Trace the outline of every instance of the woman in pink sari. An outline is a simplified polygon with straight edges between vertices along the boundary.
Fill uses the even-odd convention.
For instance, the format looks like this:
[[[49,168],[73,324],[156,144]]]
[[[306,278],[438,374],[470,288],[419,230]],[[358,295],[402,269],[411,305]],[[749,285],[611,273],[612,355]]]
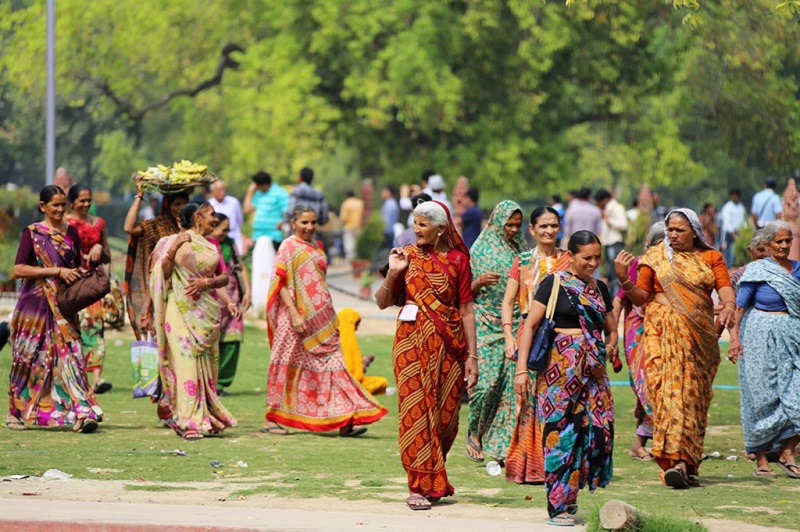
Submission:
[[[325,279],[327,264],[325,254],[320,243],[313,238],[318,225],[315,211],[306,204],[298,204],[290,214],[294,234],[282,242],[278,250],[276,267],[269,293],[267,308],[268,331],[271,349],[267,388],[267,405],[266,420],[261,432],[280,435],[289,433],[282,425],[314,432],[338,430],[341,436],[351,437],[363,434],[367,428],[353,426],[370,424],[382,418],[388,412],[347,372],[340,344],[336,315]]]

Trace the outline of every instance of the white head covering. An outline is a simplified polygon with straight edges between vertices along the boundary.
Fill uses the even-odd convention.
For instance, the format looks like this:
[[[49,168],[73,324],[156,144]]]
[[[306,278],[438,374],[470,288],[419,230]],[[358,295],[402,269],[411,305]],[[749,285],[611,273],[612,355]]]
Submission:
[[[442,191],[445,187],[445,182],[441,175],[436,174],[428,177],[428,185],[431,190],[435,192]]]
[[[693,210],[686,208],[680,208],[669,211],[665,219],[665,224],[668,225],[668,220],[673,213],[680,213],[688,220],[697,240],[696,247],[708,250],[713,249],[706,240],[704,232],[698,216]],[[671,261],[674,253],[671,244],[670,240],[668,237],[664,240],[669,260]]]

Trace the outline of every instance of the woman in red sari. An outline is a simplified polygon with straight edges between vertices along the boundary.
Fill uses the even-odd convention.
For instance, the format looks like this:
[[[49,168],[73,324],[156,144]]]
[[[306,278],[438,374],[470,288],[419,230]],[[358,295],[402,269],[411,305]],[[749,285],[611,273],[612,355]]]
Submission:
[[[291,223],[295,234],[283,241],[278,249],[276,267],[270,288],[267,307],[268,331],[271,349],[267,388],[267,407],[266,420],[261,432],[282,435],[288,431],[280,425],[316,432],[336,430],[344,437],[360,436],[367,428],[353,426],[370,424],[382,418],[388,412],[347,372],[340,344],[336,315],[325,280],[327,265],[325,253],[318,241],[314,240],[317,223],[316,213],[309,205],[298,204],[291,213]]]
[[[101,267],[110,261],[110,256],[105,219],[88,214],[92,203],[92,193],[90,188],[80,183],[69,188],[68,201],[71,211],[67,218],[67,223],[77,229],[80,238],[81,266],[88,270]],[[86,360],[86,371],[93,375],[92,386],[95,393],[100,395],[112,389],[112,384],[101,378],[105,355],[104,328],[104,315],[103,300],[101,299],[80,312],[78,316],[80,321],[82,353]]]
[[[439,202],[431,201],[417,206],[414,211],[414,231],[417,244],[391,250],[389,266],[383,285],[376,295],[378,306],[384,309],[394,304],[403,305],[398,321],[393,350],[393,358],[399,398],[399,440],[401,459],[408,476],[410,495],[405,502],[413,510],[427,510],[442,497],[452,495],[455,491],[447,477],[444,462],[457,434],[460,398],[464,390],[464,373],[470,388],[477,383],[477,354],[469,253],[456,231],[446,207]]]

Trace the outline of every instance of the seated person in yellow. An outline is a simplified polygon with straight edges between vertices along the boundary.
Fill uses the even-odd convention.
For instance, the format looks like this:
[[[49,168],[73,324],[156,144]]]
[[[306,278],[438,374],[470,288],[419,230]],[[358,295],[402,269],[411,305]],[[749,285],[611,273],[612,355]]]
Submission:
[[[361,315],[353,308],[344,308],[338,313],[340,342],[346,367],[355,380],[361,384],[368,392],[374,395],[385,393],[389,381],[383,377],[364,375],[364,364],[356,336],[356,330],[361,320]]]

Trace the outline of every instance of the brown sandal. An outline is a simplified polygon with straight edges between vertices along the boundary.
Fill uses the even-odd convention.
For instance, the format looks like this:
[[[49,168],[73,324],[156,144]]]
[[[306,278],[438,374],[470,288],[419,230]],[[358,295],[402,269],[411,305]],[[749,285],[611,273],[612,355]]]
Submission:
[[[22,421],[15,417],[9,415],[6,420],[6,427],[10,430],[21,431],[28,430],[28,428]]]

